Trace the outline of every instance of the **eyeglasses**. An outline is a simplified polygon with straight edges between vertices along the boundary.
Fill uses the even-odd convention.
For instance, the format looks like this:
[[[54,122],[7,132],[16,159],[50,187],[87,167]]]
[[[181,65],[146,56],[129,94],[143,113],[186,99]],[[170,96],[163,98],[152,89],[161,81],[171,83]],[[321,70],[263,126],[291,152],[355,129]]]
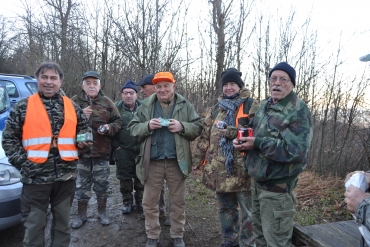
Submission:
[[[285,77],[279,77],[273,76],[275,77],[272,77],[269,79],[270,83],[274,83],[278,81],[278,79],[281,83],[285,84],[291,80]]]
[[[171,83],[169,83],[167,84],[162,85],[164,86],[160,85],[154,85],[154,88],[157,90],[161,90],[163,87],[166,91],[167,90],[171,87]]]
[[[126,95],[131,95],[131,96],[135,94],[135,92],[133,91],[129,92],[121,92],[123,95],[128,96]]]

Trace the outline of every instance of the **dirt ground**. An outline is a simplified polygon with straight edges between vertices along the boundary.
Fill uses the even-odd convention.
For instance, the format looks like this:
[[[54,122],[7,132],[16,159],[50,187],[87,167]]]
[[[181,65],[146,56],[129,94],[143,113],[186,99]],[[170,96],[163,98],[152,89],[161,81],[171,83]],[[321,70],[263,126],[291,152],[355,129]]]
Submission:
[[[72,229],[72,233],[70,247],[101,247],[105,246],[120,247],[141,247],[145,246],[146,239],[145,228],[145,220],[140,217],[142,214],[136,211],[128,215],[122,215],[121,210],[122,205],[121,196],[119,189],[119,183],[115,176],[115,166],[111,166],[110,185],[110,194],[107,207],[111,220],[111,224],[103,227],[97,217],[97,206],[95,193],[89,202],[88,213],[88,218],[84,225],[78,229]],[[187,180],[187,192],[186,203],[187,201],[186,215],[187,221],[185,227],[184,241],[187,247],[213,247],[218,246],[221,242],[221,238],[220,229],[218,221],[217,204],[213,193],[199,186],[200,182],[200,177],[194,176]],[[24,228],[20,225],[1,231],[0,232],[0,246],[5,247],[21,247],[24,233]],[[162,230],[158,247],[168,247],[172,246],[170,239],[170,227],[164,225],[165,218],[160,219]],[[45,229],[45,246],[50,246],[50,233],[49,226]],[[77,202],[74,200],[71,210],[71,219],[77,214]],[[48,217],[50,223],[51,213]]]

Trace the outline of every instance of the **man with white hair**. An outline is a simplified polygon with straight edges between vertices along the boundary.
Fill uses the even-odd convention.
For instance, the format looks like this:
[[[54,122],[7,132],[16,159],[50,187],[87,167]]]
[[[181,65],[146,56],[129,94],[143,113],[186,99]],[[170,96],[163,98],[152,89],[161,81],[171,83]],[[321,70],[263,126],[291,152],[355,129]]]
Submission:
[[[101,90],[100,79],[99,73],[95,71],[89,71],[83,74],[82,83],[82,90],[76,95],[72,97],[73,102],[80,106],[90,122],[90,126],[92,130],[93,144],[90,149],[87,148],[80,152],[77,168],[77,177],[75,198],[78,200],[78,215],[71,224],[71,228],[79,228],[87,219],[87,208],[88,202],[91,197],[91,189],[92,185],[97,198],[99,218],[102,225],[107,225],[111,223],[106,212],[106,206],[108,193],[109,183],[108,179],[110,171],[109,164],[109,158],[111,151],[111,140],[114,135],[120,131],[122,124],[122,120],[119,112],[116,106],[109,98],[105,96]]]

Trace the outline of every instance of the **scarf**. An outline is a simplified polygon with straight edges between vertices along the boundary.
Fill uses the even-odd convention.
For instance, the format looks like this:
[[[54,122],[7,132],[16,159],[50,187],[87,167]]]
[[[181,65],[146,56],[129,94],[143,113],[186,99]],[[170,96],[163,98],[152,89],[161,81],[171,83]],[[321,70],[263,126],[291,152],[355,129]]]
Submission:
[[[235,120],[235,115],[234,113],[237,108],[243,103],[245,99],[238,99],[234,101],[227,99],[224,98],[219,101],[219,105],[220,109],[226,111],[226,116],[224,121],[229,127],[229,125],[234,126],[236,125]],[[230,174],[230,177],[233,173],[234,156],[233,154],[234,148],[232,142],[232,140],[224,138],[226,136],[222,136],[219,142],[219,145],[225,157],[225,168],[229,176]]]

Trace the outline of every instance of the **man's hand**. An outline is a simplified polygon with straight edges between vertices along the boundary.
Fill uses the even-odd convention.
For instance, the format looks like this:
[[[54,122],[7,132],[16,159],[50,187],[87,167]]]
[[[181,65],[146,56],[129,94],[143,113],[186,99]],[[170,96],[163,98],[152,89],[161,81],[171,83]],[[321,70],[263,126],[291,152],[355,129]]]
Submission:
[[[350,185],[344,194],[345,198],[344,201],[347,205],[348,210],[352,213],[356,213],[355,212],[358,206],[365,198],[370,197],[370,194],[364,192],[358,188],[352,185]]]
[[[240,137],[240,139],[234,139],[233,141],[233,145],[235,149],[241,151],[250,150],[254,148],[254,143],[255,137]]]
[[[183,129],[183,128],[182,124],[178,121],[174,119],[169,119],[170,121],[168,126],[168,130],[173,133],[181,132]]]
[[[154,118],[150,120],[149,123],[148,128],[149,126],[149,130],[153,130],[157,129],[162,128],[162,125],[160,123],[160,119],[158,118]]]
[[[106,125],[103,125],[105,129],[105,131],[104,132],[100,132],[98,129],[97,131],[100,135],[104,135],[104,134],[108,133],[108,132],[110,128],[109,124],[104,124]]]
[[[83,148],[87,146],[92,146],[93,144],[93,142],[79,142],[78,141],[77,146],[82,149]]]
[[[92,110],[90,106],[87,107],[83,109],[82,109],[87,118],[89,119],[92,113]]]

